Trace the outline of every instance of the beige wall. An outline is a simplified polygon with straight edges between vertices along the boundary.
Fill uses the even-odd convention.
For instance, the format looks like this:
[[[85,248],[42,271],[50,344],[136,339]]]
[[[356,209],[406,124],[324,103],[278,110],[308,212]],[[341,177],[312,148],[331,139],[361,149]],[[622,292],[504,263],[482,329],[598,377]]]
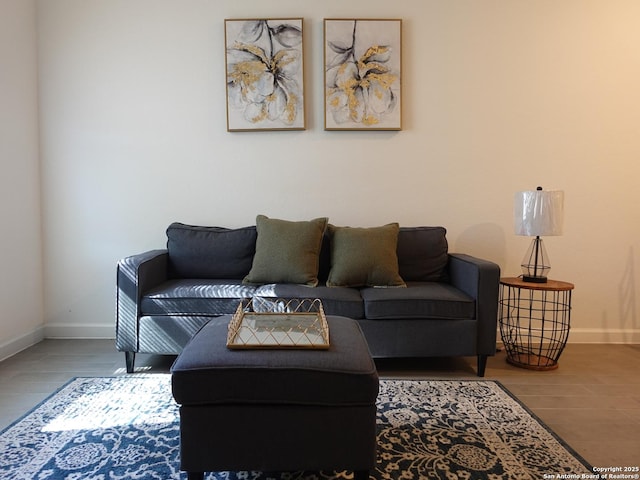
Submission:
[[[541,186],[566,190],[565,235],[545,239],[553,265],[551,278],[575,282],[572,341],[640,341],[637,274],[640,270],[640,190],[635,186],[640,173],[640,32],[640,2],[633,0],[579,0],[516,2],[511,0],[370,2],[365,0],[309,2],[291,0],[197,1],[44,0],[37,3],[44,247],[45,331],[50,336],[113,336],[115,264],[119,257],[165,245],[164,229],[171,221],[236,227],[253,223],[256,214],[298,220],[326,214],[337,225],[372,226],[396,220],[403,225],[446,225],[451,250],[479,255],[499,263],[505,275],[516,275],[529,239],[513,235],[512,200],[515,191]],[[227,18],[304,17],[307,130],[302,132],[227,133],[225,121],[223,20]],[[323,18],[403,18],[403,132],[324,132],[323,124],[322,23]]]
[[[0,0],[0,253],[0,360],[41,339],[43,335],[42,259],[38,149],[37,72],[35,5],[34,1],[10,0]]]

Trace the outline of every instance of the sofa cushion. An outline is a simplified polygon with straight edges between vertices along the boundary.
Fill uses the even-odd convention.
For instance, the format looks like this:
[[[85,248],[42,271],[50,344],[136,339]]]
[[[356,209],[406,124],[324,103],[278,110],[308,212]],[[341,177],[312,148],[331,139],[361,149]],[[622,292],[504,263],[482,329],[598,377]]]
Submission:
[[[235,279],[176,279],[164,283],[146,293],[141,300],[142,315],[218,315],[234,313],[240,301],[253,295],[255,287],[241,284],[241,280]]]
[[[169,254],[169,264],[173,278],[183,278],[242,279],[250,270],[255,250],[256,238],[256,226],[234,229],[187,225],[180,223],[172,223],[167,230],[167,247]]]
[[[475,319],[475,301],[469,296],[447,283],[435,282],[407,282],[407,288],[401,289],[387,289],[365,288],[360,292],[364,300],[365,315],[367,319],[393,319],[430,318],[445,319],[449,318],[456,319]]]
[[[397,251],[400,276],[406,281],[445,281],[445,272],[448,260],[448,244],[446,238],[446,229],[442,227],[426,227],[403,227],[399,229]]]
[[[359,290],[354,288],[340,287],[329,287],[322,285],[312,288],[303,285],[283,284],[269,284],[257,287],[253,296],[267,298],[279,298],[287,300],[294,299],[320,299],[326,315],[331,315],[342,316],[356,319],[360,319],[364,317],[364,310],[363,301]]]
[[[263,215],[258,215],[256,219],[257,235],[256,250],[251,269],[248,275],[244,278],[244,282],[252,284],[283,283],[303,284],[313,286],[318,285],[319,258],[323,234],[327,224],[328,218],[319,218],[309,221],[291,221],[275,219],[271,219]]]
[[[326,285],[331,287],[340,286],[350,287],[371,286],[378,287],[382,286],[401,287],[406,286],[398,271],[397,245],[399,226],[396,222],[385,226],[369,228],[339,227],[330,225],[328,229],[331,241],[331,267]]]

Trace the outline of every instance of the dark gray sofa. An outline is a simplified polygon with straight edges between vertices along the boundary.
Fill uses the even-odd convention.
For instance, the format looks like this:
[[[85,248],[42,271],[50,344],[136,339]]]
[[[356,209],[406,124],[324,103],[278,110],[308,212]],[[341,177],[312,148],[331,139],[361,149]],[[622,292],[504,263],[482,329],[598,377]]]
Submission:
[[[499,268],[495,263],[463,254],[449,253],[445,229],[441,227],[401,227],[397,237],[398,270],[407,288],[341,287],[325,286],[331,266],[331,236],[324,234],[319,259],[318,287],[284,283],[255,285],[242,283],[251,268],[256,249],[256,226],[235,229],[195,226],[174,223],[167,228],[167,247],[123,258],[117,265],[117,302],[116,347],[125,354],[127,372],[133,372],[135,353],[178,354],[196,332],[214,317],[233,313],[241,300],[254,297],[275,298],[320,298],[327,315],[350,317],[359,322],[373,357],[477,356],[477,375],[483,377],[488,355],[495,355],[499,275]]]

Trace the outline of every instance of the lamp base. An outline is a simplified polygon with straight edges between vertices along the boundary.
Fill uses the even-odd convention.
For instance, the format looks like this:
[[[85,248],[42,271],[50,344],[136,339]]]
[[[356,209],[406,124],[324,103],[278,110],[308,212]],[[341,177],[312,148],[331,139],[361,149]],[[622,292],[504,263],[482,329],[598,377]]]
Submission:
[[[547,276],[551,268],[545,246],[542,240],[539,236],[536,236],[531,243],[521,264],[523,276],[522,277],[525,282],[536,283],[547,283]]]
[[[547,283],[547,277],[533,276],[523,275],[522,278],[524,282],[535,283]]]

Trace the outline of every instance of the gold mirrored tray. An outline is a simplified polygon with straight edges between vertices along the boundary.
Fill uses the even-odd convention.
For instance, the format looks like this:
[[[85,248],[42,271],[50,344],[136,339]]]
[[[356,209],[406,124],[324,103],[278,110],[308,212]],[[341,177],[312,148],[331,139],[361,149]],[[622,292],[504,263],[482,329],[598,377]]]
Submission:
[[[329,340],[329,330],[321,301],[317,299],[293,299],[253,298],[241,302],[231,320],[228,328],[227,347],[231,349],[328,349],[330,345]]]

